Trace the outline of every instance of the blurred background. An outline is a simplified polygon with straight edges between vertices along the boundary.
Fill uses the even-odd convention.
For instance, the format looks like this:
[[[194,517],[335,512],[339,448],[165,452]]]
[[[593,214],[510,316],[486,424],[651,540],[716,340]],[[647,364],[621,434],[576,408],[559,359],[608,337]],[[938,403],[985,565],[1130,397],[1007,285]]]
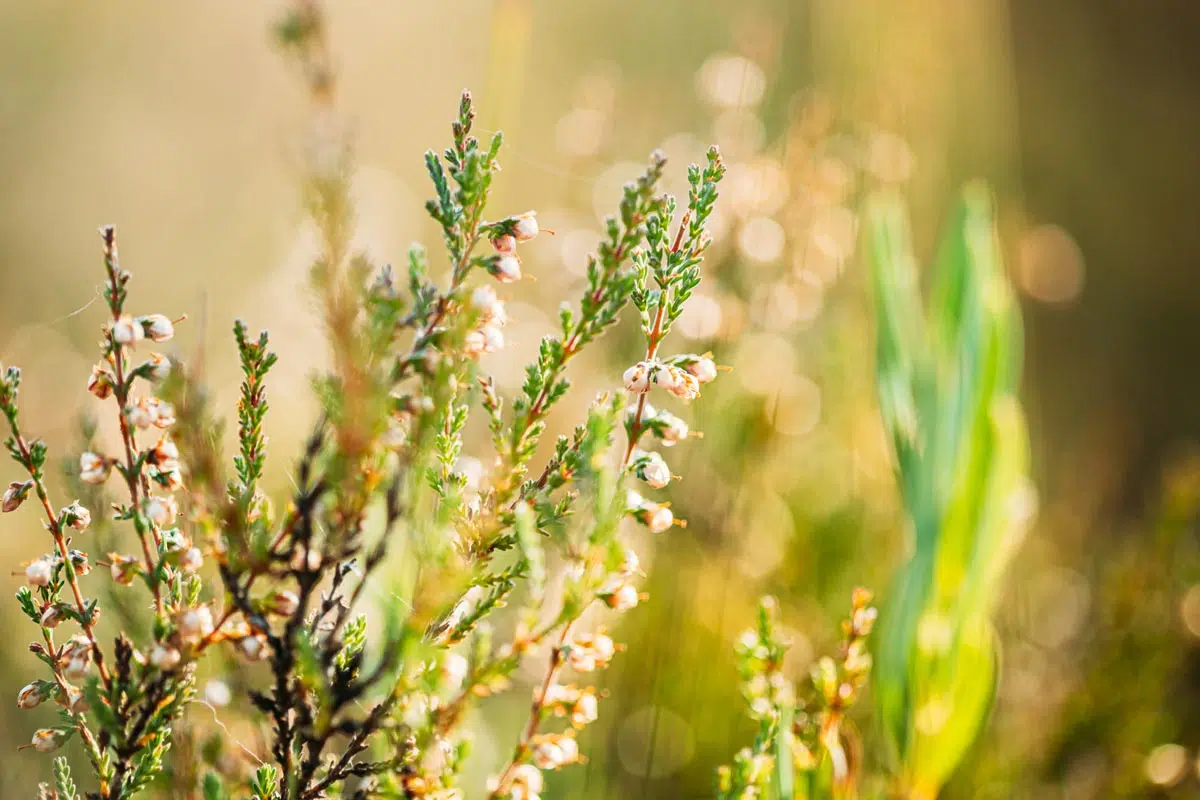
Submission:
[[[1002,683],[990,730],[946,792],[946,797],[1200,797],[1200,559],[1194,517],[1200,490],[1198,374],[1200,134],[1200,11],[1190,2],[1129,3],[1118,0],[742,0],[738,2],[490,0],[398,3],[340,0],[329,5],[342,108],[356,131],[359,243],[377,262],[400,261],[411,239],[438,242],[421,206],[428,193],[420,152],[444,146],[459,90],[474,89],[482,128],[507,133],[492,215],[535,209],[556,233],[523,248],[526,269],[538,279],[508,288],[511,346],[483,363],[511,390],[562,298],[578,295],[584,262],[621,190],[656,146],[667,152],[673,191],[685,186],[685,166],[716,141],[730,165],[704,282],[668,349],[707,352],[734,368],[684,415],[705,437],[671,450],[674,509],[690,526],[640,543],[652,601],[623,619],[615,632],[629,646],[602,679],[611,695],[582,739],[590,764],[552,775],[547,795],[574,798],[706,796],[714,769],[753,735],[739,698],[731,646],[764,591],[779,596],[793,639],[791,672],[834,646],[853,585],[883,589],[907,546],[886,446],[874,407],[870,297],[854,255],[856,190],[868,179],[907,184],[919,249],[928,254],[952,192],[967,178],[986,177],[998,191],[1009,269],[1023,299],[1027,338],[1025,403],[1030,415],[1042,512],[1012,573],[999,621],[1006,641]],[[271,381],[275,486],[285,488],[287,463],[310,418],[306,376],[322,362],[321,335],[305,286],[312,241],[297,194],[306,106],[299,80],[268,36],[280,6],[272,2],[0,2],[0,361],[23,366],[26,425],[61,454],[77,448],[75,414],[94,407],[84,388],[101,326],[98,224],[117,224],[124,266],[134,273],[134,312],[188,313],[174,352],[202,368],[219,404],[232,412],[239,377],[230,330],[235,315],[271,331],[282,360]],[[33,712],[0,716],[0,797],[27,797],[49,760],[18,751],[36,725]],[[476,752],[481,776],[501,757],[526,708],[526,686],[492,703]],[[33,668],[15,606],[0,616],[0,697],[12,697]],[[571,373],[584,388],[610,388],[636,354],[632,325]],[[41,531],[28,514],[0,517],[0,552],[12,567],[39,553]],[[586,390],[555,417],[565,428],[592,394]]]

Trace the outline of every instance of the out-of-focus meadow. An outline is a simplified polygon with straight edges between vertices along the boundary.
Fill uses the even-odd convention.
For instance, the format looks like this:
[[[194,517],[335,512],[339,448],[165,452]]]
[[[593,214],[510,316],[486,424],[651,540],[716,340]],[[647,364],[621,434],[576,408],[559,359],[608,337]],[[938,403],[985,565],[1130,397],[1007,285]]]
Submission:
[[[582,283],[585,258],[621,188],[655,146],[667,152],[674,192],[709,142],[718,142],[730,167],[704,282],[677,330],[734,370],[708,389],[689,420],[705,437],[678,451],[674,510],[689,526],[641,542],[651,602],[621,620],[616,637],[628,645],[604,678],[610,696],[581,741],[590,763],[550,777],[549,797],[692,797],[711,792],[712,770],[753,734],[738,692],[732,646],[765,591],[778,596],[794,642],[788,669],[798,675],[835,641],[852,586],[885,587],[905,551],[907,536],[874,394],[872,303],[856,254],[855,184],[872,174],[906,182],[918,248],[928,253],[956,186],[984,176],[998,191],[1004,246],[1026,321],[1026,402],[1041,512],[1011,573],[997,619],[1005,645],[1000,690],[988,732],[945,792],[950,797],[1196,796],[1200,790],[1200,562],[1194,517],[1200,495],[1200,394],[1193,357],[1200,339],[1200,225],[1194,224],[1200,118],[1196,14],[1162,4],[980,0],[747,0],[743,2],[486,0],[398,3],[340,0],[329,5],[342,108],[355,127],[360,244],[379,262],[399,261],[414,237],[436,246],[420,152],[442,145],[460,88],[474,89],[484,129],[504,128],[507,139],[492,209],[497,215],[533,208],[556,234],[525,247],[525,269],[538,279],[508,287],[511,348],[484,361],[504,389],[516,388],[559,299]],[[53,2],[0,2],[0,361],[25,368],[26,424],[61,454],[72,448],[100,324],[98,224],[116,223],[140,308],[189,317],[173,343],[180,358],[201,364],[219,403],[232,412],[239,374],[230,329],[235,315],[270,331],[282,359],[272,378],[274,487],[313,414],[306,376],[322,362],[321,333],[305,289],[312,243],[296,190],[304,128],[304,92],[268,35],[276,3]],[[30,738],[30,715],[0,716],[0,797],[28,797],[47,764],[15,749]],[[572,365],[572,380],[598,390],[614,386],[637,348],[633,326],[615,329],[609,355]],[[15,612],[1,613],[0,697],[14,697],[31,667]],[[13,570],[42,546],[32,517],[0,517],[0,553]],[[525,688],[494,702],[512,713],[488,717],[503,748],[523,719]],[[485,762],[498,760],[482,727],[476,751]],[[858,709],[867,743],[874,741],[868,702]]]

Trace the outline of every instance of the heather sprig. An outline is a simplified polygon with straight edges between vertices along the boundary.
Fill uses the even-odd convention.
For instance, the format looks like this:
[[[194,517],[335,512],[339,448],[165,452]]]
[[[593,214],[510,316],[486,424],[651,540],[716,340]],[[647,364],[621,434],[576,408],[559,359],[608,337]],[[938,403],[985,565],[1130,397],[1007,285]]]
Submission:
[[[836,658],[823,656],[812,666],[809,678],[798,687],[784,671],[784,658],[789,646],[779,630],[779,603],[769,596],[760,601],[755,626],[740,634],[736,647],[738,669],[750,717],[759,723],[754,743],[736,753],[733,763],[717,770],[717,797],[721,800],[746,800],[757,797],[814,799],[828,797],[853,797],[859,764],[852,763],[849,753],[858,736],[845,716],[858,698],[871,670],[871,658],[865,647],[876,617],[869,590],[857,589],[853,592],[850,617],[842,622],[843,638]]]

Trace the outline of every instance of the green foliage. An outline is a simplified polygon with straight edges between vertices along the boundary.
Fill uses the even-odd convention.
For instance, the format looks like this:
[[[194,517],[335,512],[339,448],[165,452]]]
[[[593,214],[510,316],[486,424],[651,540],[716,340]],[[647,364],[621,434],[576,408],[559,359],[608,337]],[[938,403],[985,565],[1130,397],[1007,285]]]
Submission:
[[[922,796],[932,796],[945,783],[986,722],[995,691],[997,652],[989,615],[996,602],[1000,580],[1028,522],[1034,495],[1028,480],[1028,442],[1017,393],[1021,360],[1020,316],[1001,262],[992,201],[986,187],[968,185],[946,229],[930,280],[928,313],[923,306],[904,202],[896,192],[878,192],[867,200],[863,222],[865,249],[875,294],[877,326],[877,382],[881,412],[895,451],[898,479],[915,539],[915,551],[892,587],[876,641],[876,703],[903,785]]]

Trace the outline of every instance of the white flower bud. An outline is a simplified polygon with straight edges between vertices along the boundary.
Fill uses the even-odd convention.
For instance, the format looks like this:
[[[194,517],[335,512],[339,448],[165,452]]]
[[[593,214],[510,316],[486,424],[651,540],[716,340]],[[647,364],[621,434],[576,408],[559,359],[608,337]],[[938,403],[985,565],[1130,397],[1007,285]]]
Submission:
[[[499,253],[504,254],[515,254],[517,241],[514,236],[507,234],[501,234],[491,240],[492,247]]]
[[[90,525],[91,519],[91,515],[89,510],[76,501],[60,510],[60,516],[65,519],[66,524],[77,531],[84,531]]]
[[[537,236],[539,232],[539,227],[536,217],[536,211],[529,211],[515,217],[515,223],[513,227],[513,233],[518,241],[522,242],[530,240]]]
[[[154,426],[160,429],[166,429],[176,422],[175,412],[173,407],[170,403],[163,401],[158,398],[151,398],[151,404],[154,410],[154,415],[153,422]]]
[[[607,662],[611,660],[615,654],[615,644],[611,638],[605,634],[596,634],[592,637],[591,646],[595,652],[598,659],[602,662]]]
[[[138,562],[135,557],[116,553],[109,553],[110,570],[113,580],[122,585],[131,585],[139,570]]]
[[[109,459],[102,455],[90,452],[84,452],[80,457],[80,479],[84,482],[90,484],[102,484],[107,480],[110,474],[112,463]]]
[[[232,693],[229,687],[225,682],[218,679],[213,679],[206,682],[204,690],[204,697],[206,702],[215,707],[225,707],[232,701]]]
[[[647,508],[646,519],[647,526],[652,533],[662,533],[670,529],[674,522],[674,518],[673,513],[670,508],[664,505],[657,505],[652,508]]]
[[[152,496],[146,502],[144,508],[146,517],[155,525],[160,528],[168,527],[175,522],[178,512],[178,504],[174,497]]]
[[[622,573],[628,575],[637,573],[640,565],[640,560],[636,551],[631,548],[627,548],[624,552],[623,557],[623,562],[621,568]]]
[[[17,706],[22,709],[29,710],[39,705],[46,700],[48,696],[43,690],[41,684],[35,682],[25,685],[19,692],[17,698]]]
[[[53,564],[50,559],[43,557],[32,562],[26,567],[25,572],[26,580],[30,585],[42,587],[47,586],[51,581],[53,574]]]
[[[629,392],[636,393],[644,393],[649,390],[650,382],[650,373],[651,365],[646,362],[639,362],[625,371],[623,375],[623,380],[625,387]]]
[[[707,357],[702,357],[688,365],[687,370],[699,383],[704,384],[713,381],[717,376],[717,369],[712,359]]]
[[[179,566],[182,571],[189,573],[197,572],[203,566],[203,554],[200,548],[194,546],[187,549],[181,557]]]
[[[513,797],[516,798],[518,786],[526,792],[525,796],[526,800],[534,800],[544,787],[544,779],[540,770],[532,764],[521,764],[514,772],[512,781]]]
[[[16,510],[24,501],[33,485],[32,480],[26,481],[15,481],[10,484],[3,494],[1,509],[6,513]]]
[[[604,598],[605,603],[611,608],[617,611],[622,612],[630,610],[634,608],[638,605],[640,598],[636,588],[631,584],[626,583],[621,586],[611,594]]]
[[[153,381],[160,381],[164,380],[169,376],[171,369],[171,364],[169,360],[165,355],[158,353],[153,353],[145,364],[147,377]]]
[[[52,629],[57,627],[64,617],[61,607],[56,604],[51,604],[46,606],[41,615],[39,621],[40,627]]]
[[[185,642],[194,643],[198,642],[212,633],[214,629],[214,623],[211,611],[205,604],[197,607],[187,609],[180,614],[177,623],[180,636]]]
[[[238,640],[237,648],[242,655],[249,661],[258,661],[264,659],[268,654],[268,644],[266,638],[260,635],[250,635]]]
[[[112,336],[118,345],[132,345],[143,338],[145,333],[142,326],[129,315],[122,315],[119,319],[112,323]]]
[[[669,484],[672,477],[668,466],[658,453],[651,452],[645,455],[644,460],[637,469],[639,476],[649,484],[652,488],[659,489],[663,488]]]
[[[500,328],[492,325],[488,325],[482,329],[485,341],[484,352],[489,353],[495,353],[502,349],[504,345],[504,338],[503,333]]]
[[[503,303],[491,286],[484,285],[476,288],[472,293],[471,304],[479,313],[481,322],[486,325],[503,326],[507,323],[507,314]]]
[[[35,750],[44,753],[50,753],[56,751],[66,739],[66,733],[57,729],[38,729],[32,737],[31,743]]]
[[[142,398],[127,410],[127,418],[129,423],[138,429],[144,430],[149,428],[155,423],[155,417],[154,410],[146,398]]]
[[[73,681],[82,681],[86,679],[90,671],[91,662],[90,651],[80,651],[68,660],[63,670],[64,676]]]
[[[181,655],[178,649],[168,646],[158,644],[152,650],[149,658],[150,664],[158,669],[166,671],[172,669],[180,663],[181,659]]]
[[[659,413],[656,418],[663,423],[660,433],[664,447],[671,447],[689,436],[688,424],[675,415],[665,411]]]
[[[581,726],[594,722],[598,717],[598,701],[596,695],[590,692],[585,692],[580,696],[571,713],[571,720],[574,725]]]
[[[152,314],[140,318],[139,321],[144,331],[145,335],[150,337],[154,342],[163,342],[172,338],[174,333],[174,329],[172,321],[164,315],[160,314]]]
[[[558,744],[552,740],[545,740],[535,746],[533,754],[534,765],[540,769],[556,769],[566,763],[566,755]]]
[[[500,283],[511,283],[520,280],[522,276],[520,261],[515,254],[507,253],[500,253],[491,263],[489,271]]]
[[[448,652],[443,658],[441,668],[441,674],[446,685],[453,689],[461,687],[469,672],[469,661],[459,653]]]

